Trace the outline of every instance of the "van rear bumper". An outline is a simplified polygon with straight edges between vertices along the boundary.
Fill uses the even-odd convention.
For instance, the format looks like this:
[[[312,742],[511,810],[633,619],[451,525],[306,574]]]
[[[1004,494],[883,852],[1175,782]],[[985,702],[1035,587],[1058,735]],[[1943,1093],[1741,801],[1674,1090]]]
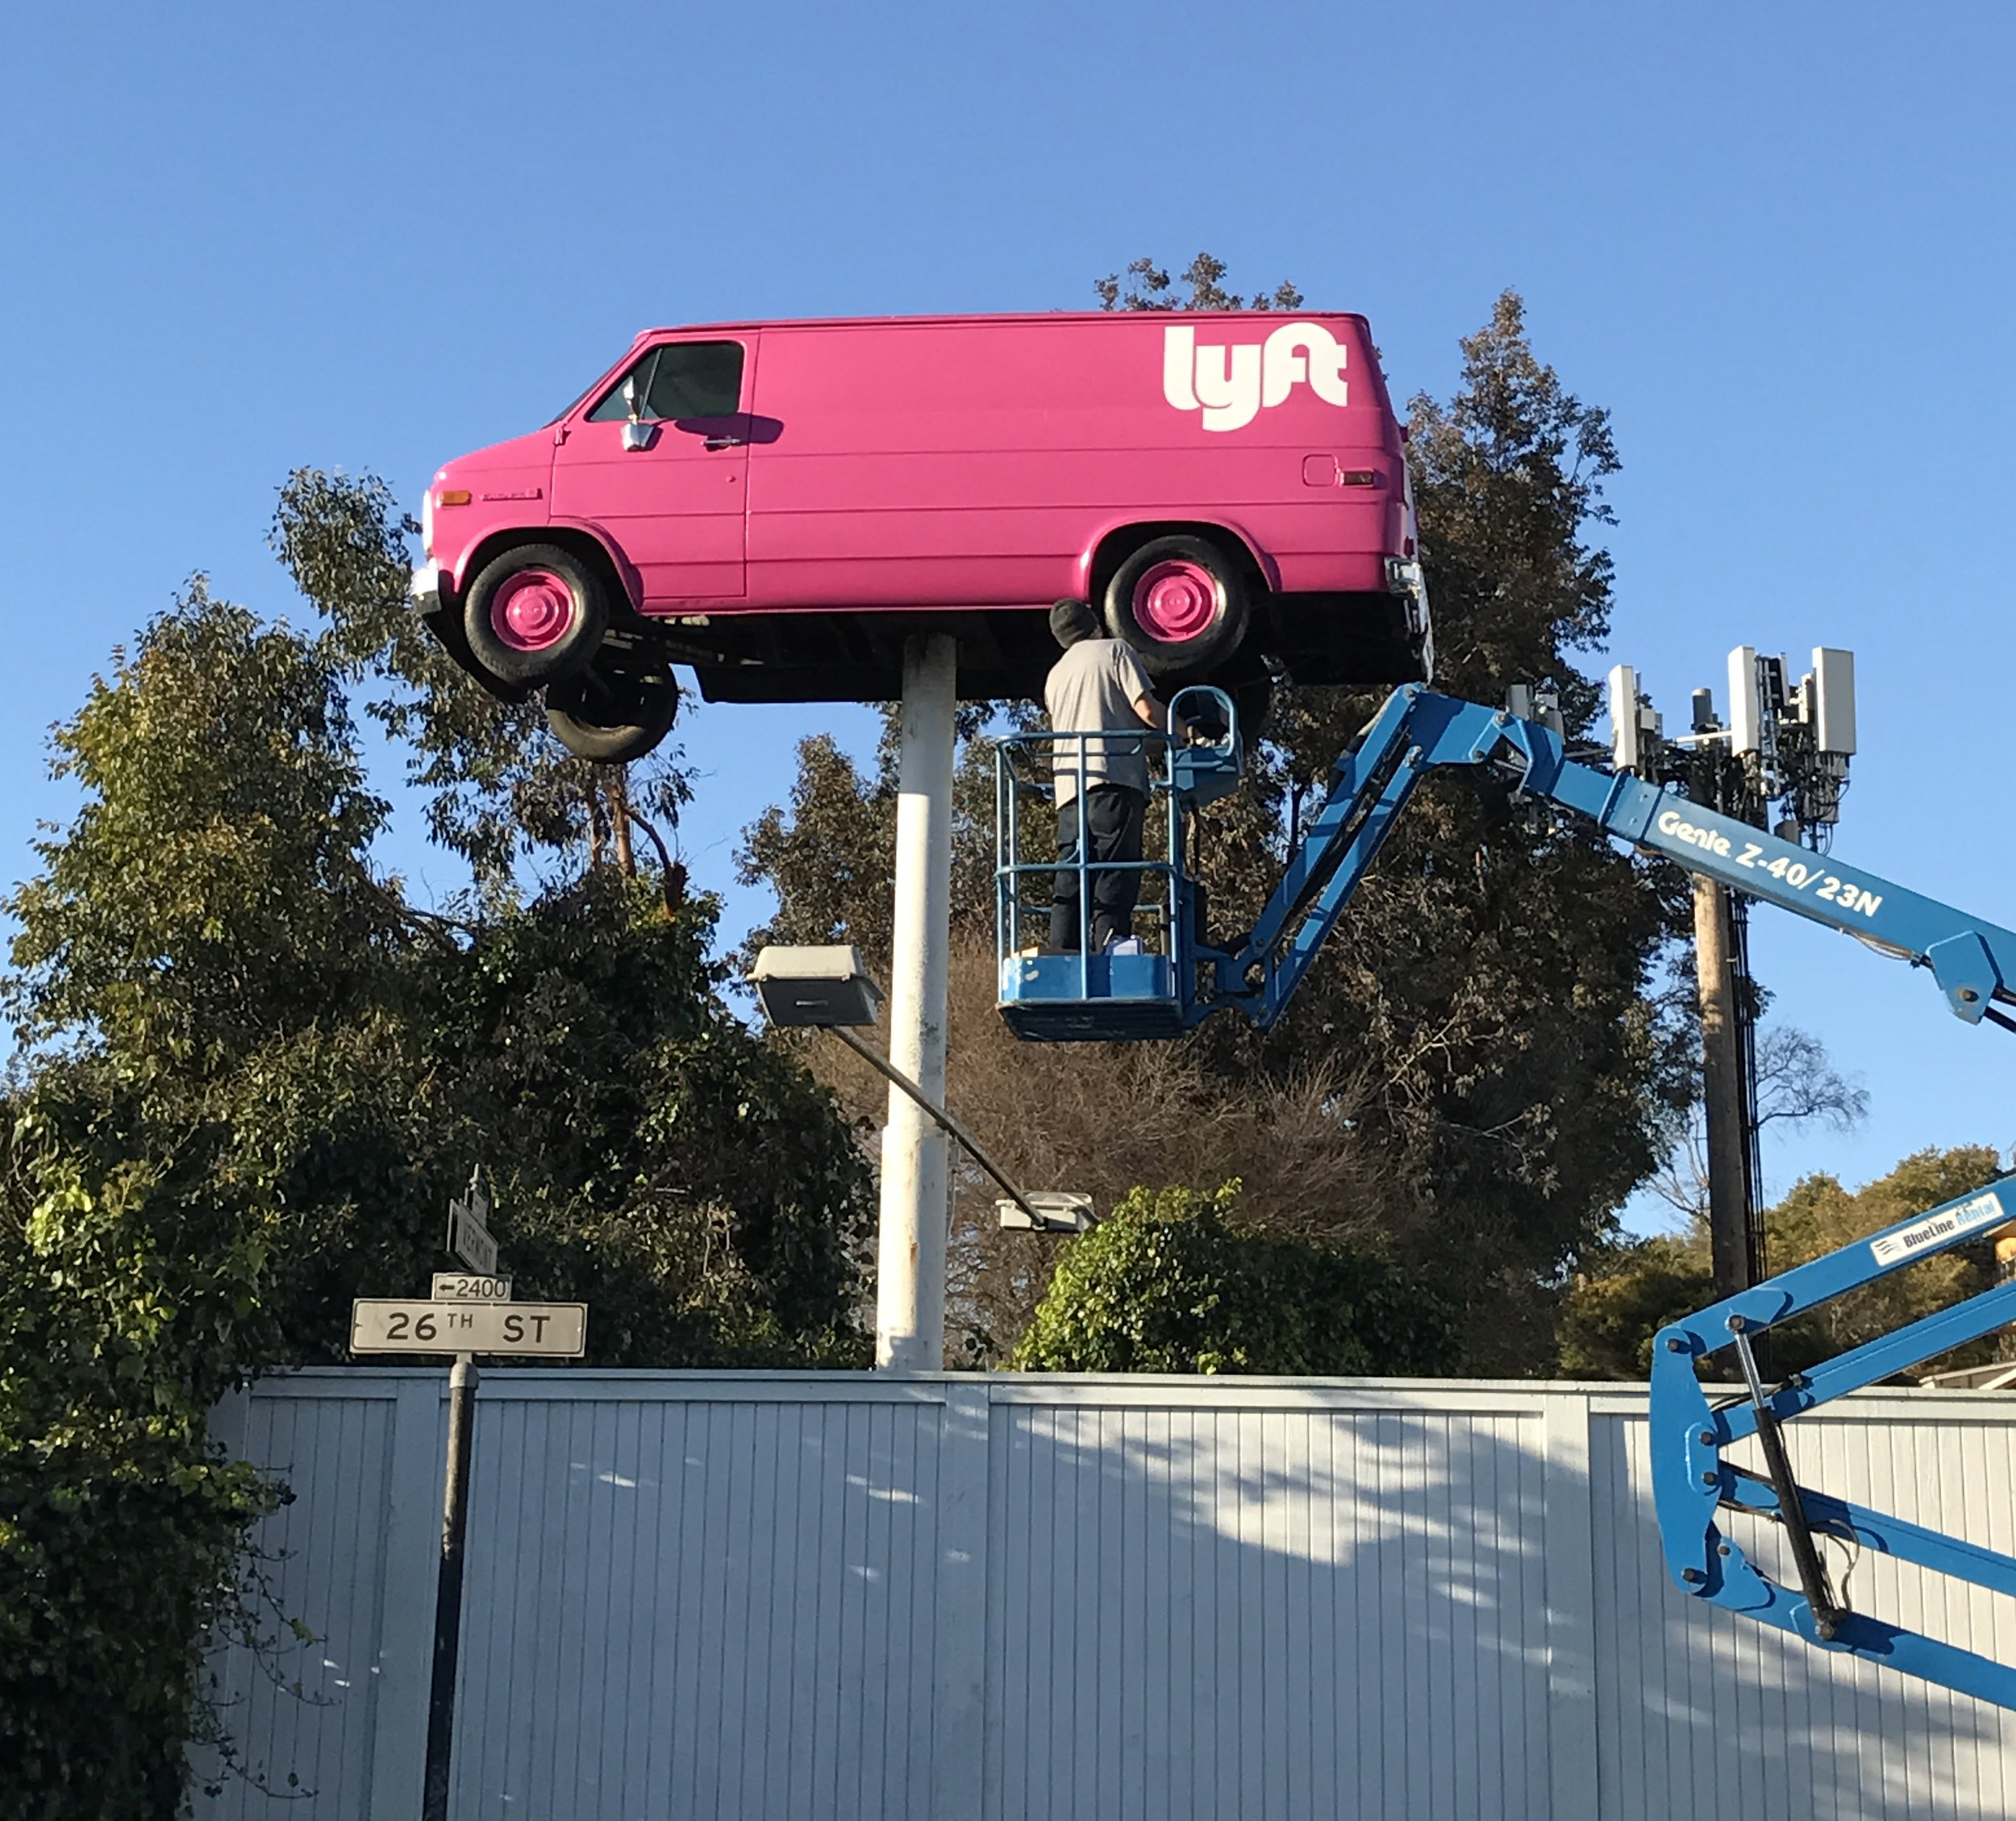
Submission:
[[[1385,563],[1387,591],[1406,603],[1407,642],[1419,652],[1420,672],[1417,680],[1424,682],[1432,681],[1434,660],[1432,624],[1422,565],[1417,560],[1387,557]]]

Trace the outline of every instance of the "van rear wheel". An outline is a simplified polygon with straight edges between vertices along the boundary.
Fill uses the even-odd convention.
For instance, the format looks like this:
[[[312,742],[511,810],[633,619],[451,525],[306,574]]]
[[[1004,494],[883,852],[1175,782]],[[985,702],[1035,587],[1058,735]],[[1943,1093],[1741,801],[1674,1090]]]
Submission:
[[[660,743],[676,720],[680,699],[678,685],[669,665],[617,668],[604,663],[549,688],[546,698],[547,720],[552,732],[573,756],[600,763],[623,763],[644,756]]]
[[[479,572],[466,594],[464,621],[469,649],[477,662],[494,676],[511,683],[538,687],[577,675],[587,668],[601,645],[608,620],[608,605],[598,579],[577,556],[558,546],[534,544],[517,546],[497,556]]]
[[[1105,591],[1104,616],[1110,632],[1135,649],[1150,677],[1158,682],[1178,683],[1197,680],[1231,659],[1243,640],[1250,610],[1248,585],[1239,569],[1220,545],[1199,535],[1181,534],[1154,538],[1125,559]]]

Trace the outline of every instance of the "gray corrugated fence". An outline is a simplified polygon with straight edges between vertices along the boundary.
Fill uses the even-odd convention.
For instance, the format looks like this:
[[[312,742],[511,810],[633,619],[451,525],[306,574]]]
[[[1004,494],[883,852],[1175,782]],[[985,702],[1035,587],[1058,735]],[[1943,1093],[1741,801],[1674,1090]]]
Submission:
[[[1643,1396],[1604,1387],[1474,1383],[495,1371],[480,1389],[452,1812],[460,1821],[1200,1821],[1205,1817],[1606,1821],[2004,1816],[2016,1808],[2016,1717],[1801,1645],[1686,1600],[1666,1580],[1646,1486]],[[262,1533],[278,1605],[318,1634],[263,1666],[236,1652],[223,1666],[235,1729],[280,1804],[237,1782],[208,1815],[411,1821],[419,1810],[447,1374],[332,1369],[268,1381],[220,1413],[221,1431],[298,1494]],[[1808,1480],[2005,1549],[2016,1544],[2009,1451],[2016,1402],[1994,1394],[1861,1395],[1793,1432]],[[2016,1654],[2011,1605],[1875,1557],[1852,1567],[1854,1601],[2005,1661]]]

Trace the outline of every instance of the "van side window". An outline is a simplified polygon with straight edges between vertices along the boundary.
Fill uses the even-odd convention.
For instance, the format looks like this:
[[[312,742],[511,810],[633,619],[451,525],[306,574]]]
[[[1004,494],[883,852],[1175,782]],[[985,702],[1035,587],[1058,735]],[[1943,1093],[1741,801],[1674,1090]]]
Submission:
[[[744,349],[738,342],[669,344],[652,350],[624,377],[635,377],[644,402],[641,415],[647,421],[731,416],[739,412]],[[622,421],[628,416],[622,380],[589,414],[589,421]]]

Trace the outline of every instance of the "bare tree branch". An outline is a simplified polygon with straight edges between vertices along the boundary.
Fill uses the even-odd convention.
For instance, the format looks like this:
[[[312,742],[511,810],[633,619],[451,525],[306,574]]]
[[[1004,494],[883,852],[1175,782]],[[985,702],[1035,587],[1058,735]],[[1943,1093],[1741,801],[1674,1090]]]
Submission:
[[[1870,1099],[1867,1090],[1837,1072],[1818,1038],[1795,1027],[1779,1025],[1761,1032],[1756,1045],[1756,1095],[1759,1131],[1776,1125],[1789,1133],[1817,1125],[1843,1135],[1857,1129],[1866,1119]],[[1709,1177],[1703,1109],[1698,1101],[1689,1111],[1685,1125],[1658,1171],[1646,1186],[1693,1224],[1706,1223],[1709,1203]]]
[[[1867,1090],[1840,1074],[1833,1066],[1822,1044],[1808,1031],[1781,1024],[1761,1033],[1756,1046],[1756,1095],[1760,1130],[1777,1122],[1795,1129],[1817,1123],[1834,1131],[1845,1133],[1858,1127],[1867,1118],[1869,1100]]]

